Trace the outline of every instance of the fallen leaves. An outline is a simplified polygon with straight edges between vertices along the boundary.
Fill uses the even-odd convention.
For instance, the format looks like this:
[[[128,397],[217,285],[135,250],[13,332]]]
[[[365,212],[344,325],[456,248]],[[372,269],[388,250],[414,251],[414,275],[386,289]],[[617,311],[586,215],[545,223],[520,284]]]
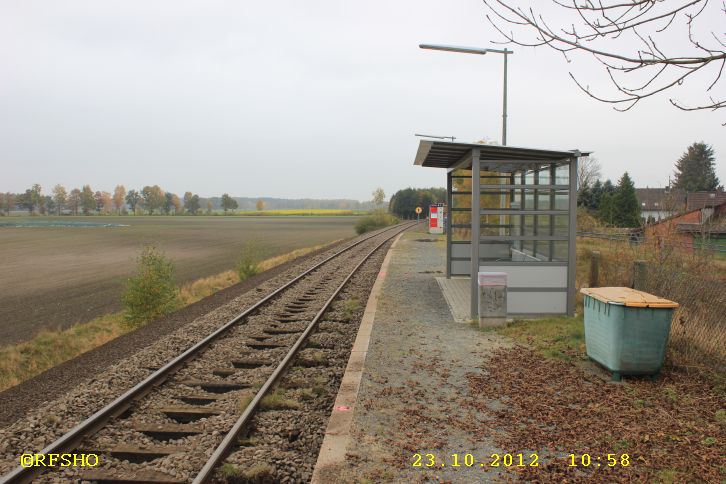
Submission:
[[[547,359],[527,347],[518,347],[498,350],[486,363],[487,374],[468,374],[469,390],[474,398],[464,400],[492,418],[493,422],[476,430],[482,438],[492,436],[498,446],[513,453],[531,450],[540,452],[542,462],[539,467],[510,468],[512,479],[536,482],[625,482],[658,480],[669,474],[685,477],[686,481],[719,482],[726,478],[726,439],[717,414],[724,404],[723,398],[704,375],[665,370],[660,381],[652,382],[641,379],[631,379],[623,385],[589,381],[581,368],[569,362]],[[608,454],[630,454],[630,465],[626,467],[602,465]],[[594,461],[590,466],[568,467],[568,454],[589,454]],[[509,398],[503,408],[493,411],[486,404],[493,399],[503,401],[503,397]]]

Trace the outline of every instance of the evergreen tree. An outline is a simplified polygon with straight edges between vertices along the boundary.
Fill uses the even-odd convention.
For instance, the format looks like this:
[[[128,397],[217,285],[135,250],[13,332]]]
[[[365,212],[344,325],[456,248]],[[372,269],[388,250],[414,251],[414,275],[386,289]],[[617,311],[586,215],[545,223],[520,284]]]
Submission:
[[[636,195],[634,184],[626,171],[618,182],[617,188],[612,198],[613,205],[612,218],[612,222],[619,227],[637,227],[640,223],[640,207]]]
[[[600,203],[598,209],[598,215],[601,220],[605,223],[609,225],[614,225],[614,203],[613,196],[608,192],[603,192],[600,199]]]
[[[609,225],[614,225],[615,221],[615,211],[614,200],[616,189],[609,179],[600,185],[599,180],[593,188],[594,193],[593,198],[594,209],[596,210],[599,218],[605,223]]]
[[[589,209],[593,209],[593,194],[592,189],[587,182],[580,188],[578,194],[577,206],[582,207]]]
[[[719,184],[719,180],[716,175],[715,170],[715,160],[713,148],[703,142],[698,142],[689,146],[687,150],[676,163],[676,167],[674,187],[682,189],[688,192],[699,191],[708,191],[715,190]]]
[[[593,185],[590,191],[591,191],[592,204],[590,208],[597,211],[600,207],[601,198],[603,193],[603,184],[598,178]]]
[[[603,194],[608,193],[606,194],[614,195],[616,188],[609,179],[603,183],[602,190]]]

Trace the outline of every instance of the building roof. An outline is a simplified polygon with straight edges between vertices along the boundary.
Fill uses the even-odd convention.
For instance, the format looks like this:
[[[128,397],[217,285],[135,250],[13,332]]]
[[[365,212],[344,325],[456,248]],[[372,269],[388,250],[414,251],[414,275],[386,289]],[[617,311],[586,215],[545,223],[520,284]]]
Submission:
[[[688,211],[710,207],[714,207],[726,202],[726,193],[722,189],[717,191],[708,191],[690,192],[687,196],[687,205],[686,210]]]
[[[682,190],[678,189],[660,188],[635,188],[636,196],[641,207],[641,210],[652,211],[679,211],[683,209],[686,203],[686,193]]]
[[[569,161],[572,157],[589,155],[589,152],[582,152],[578,150],[558,151],[507,146],[461,143],[437,141],[420,140],[414,164],[426,167],[466,169],[471,169],[471,154],[473,149],[479,149],[483,171],[512,172],[523,169],[522,162],[530,161],[534,164]]]

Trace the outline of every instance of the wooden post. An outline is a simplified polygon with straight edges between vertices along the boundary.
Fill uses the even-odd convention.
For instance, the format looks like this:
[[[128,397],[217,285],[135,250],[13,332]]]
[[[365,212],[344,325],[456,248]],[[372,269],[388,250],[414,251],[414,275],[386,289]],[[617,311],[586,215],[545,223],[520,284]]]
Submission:
[[[647,274],[647,262],[644,260],[635,260],[633,266],[633,289],[642,290],[646,290]]]
[[[594,288],[599,286],[599,271],[601,259],[601,253],[598,251],[591,251],[590,277],[589,282],[589,287]]]

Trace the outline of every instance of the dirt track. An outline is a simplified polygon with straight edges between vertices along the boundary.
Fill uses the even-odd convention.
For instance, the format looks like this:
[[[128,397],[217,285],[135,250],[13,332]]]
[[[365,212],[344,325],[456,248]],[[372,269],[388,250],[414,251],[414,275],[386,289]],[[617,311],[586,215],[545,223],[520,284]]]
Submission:
[[[3,260],[0,270],[0,346],[25,341],[43,328],[62,328],[119,309],[123,281],[133,273],[136,256],[144,243],[156,243],[176,264],[178,281],[182,282],[217,273],[232,268],[245,242],[251,242],[260,248],[260,256],[264,258],[294,250],[352,236],[355,217],[272,217],[266,218],[210,217],[80,217],[75,220],[127,224],[128,227],[96,227],[0,228],[0,250]]]

